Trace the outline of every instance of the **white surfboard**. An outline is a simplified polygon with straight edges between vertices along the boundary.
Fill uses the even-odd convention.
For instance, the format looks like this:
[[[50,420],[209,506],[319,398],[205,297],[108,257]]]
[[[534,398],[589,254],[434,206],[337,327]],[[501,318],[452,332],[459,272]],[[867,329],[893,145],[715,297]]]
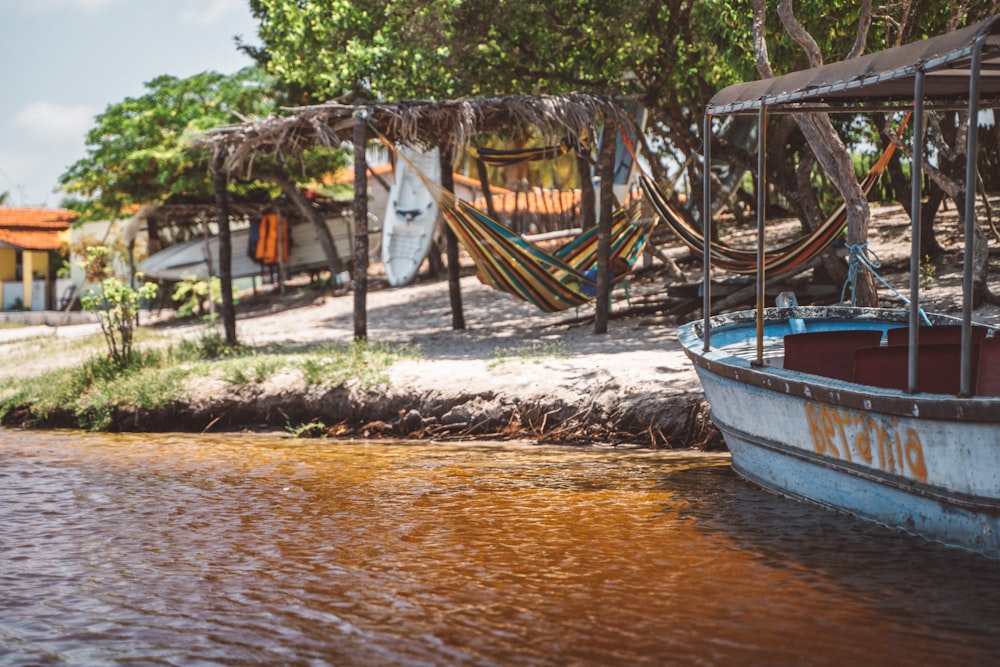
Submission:
[[[438,209],[437,204],[419,177],[405,160],[397,160],[395,171],[395,181],[391,187],[383,220],[382,239],[382,257],[388,282],[392,286],[403,286],[412,282],[429,251],[437,228]],[[439,150],[435,148],[423,152],[404,146],[398,146],[397,150],[401,151],[431,182],[440,183],[440,167]]]

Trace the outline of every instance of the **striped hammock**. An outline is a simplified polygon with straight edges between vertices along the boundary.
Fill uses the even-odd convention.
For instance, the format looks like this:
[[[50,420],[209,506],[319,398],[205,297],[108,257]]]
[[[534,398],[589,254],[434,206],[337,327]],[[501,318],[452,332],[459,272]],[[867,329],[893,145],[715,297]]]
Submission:
[[[527,241],[502,224],[426,177],[403,153],[399,151],[398,156],[409,164],[420,178],[438,205],[444,219],[472,259],[484,284],[526,300],[545,312],[555,312],[578,306],[594,299],[596,295],[596,276],[599,228],[594,225],[552,254]],[[642,223],[633,221],[622,208],[612,214],[610,258],[611,274],[609,278],[612,284],[624,280],[648,241],[657,219]],[[384,136],[378,135],[384,144],[392,146]]]
[[[766,275],[779,275],[790,272],[817,256],[845,231],[847,223],[846,207],[842,202],[817,228],[808,234],[765,253],[764,271]],[[702,230],[690,224],[670,203],[668,199],[648,175],[640,173],[640,184],[644,194],[659,218],[663,220],[695,256],[702,257],[704,249]],[[757,272],[757,250],[741,250],[713,241],[710,245],[711,263],[721,269],[740,274],[752,274]],[[862,179],[859,185],[867,196],[881,176],[895,151],[895,145],[891,143]],[[900,133],[909,119],[908,115],[899,129]]]
[[[464,201],[442,196],[439,206],[445,220],[472,259],[484,284],[526,300],[545,312],[554,312],[581,305],[593,299],[596,294],[596,278],[598,227],[592,227],[555,252],[550,253],[526,241],[503,225]],[[613,215],[611,237],[611,264],[622,267],[610,276],[612,283],[623,280],[646,244],[655,221],[643,224],[634,222],[620,209]]]

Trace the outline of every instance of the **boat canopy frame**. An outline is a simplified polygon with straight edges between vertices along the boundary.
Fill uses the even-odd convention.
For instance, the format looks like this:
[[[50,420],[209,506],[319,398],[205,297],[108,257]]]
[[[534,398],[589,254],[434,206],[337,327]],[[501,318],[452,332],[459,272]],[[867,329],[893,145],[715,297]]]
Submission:
[[[766,192],[766,115],[773,113],[858,113],[912,109],[913,113],[911,207],[911,261],[910,265],[908,391],[916,393],[920,311],[919,300],[919,251],[922,169],[925,124],[924,115],[927,110],[967,110],[966,185],[964,207],[964,240],[961,371],[960,392],[964,397],[972,394],[972,242],[975,220],[975,181],[978,147],[977,132],[971,129],[981,108],[1000,108],[1000,14],[979,23],[939,36],[852,59],[790,73],[782,76],[732,85],[717,92],[705,106],[703,132],[703,169],[711,164],[712,119],[716,116],[758,114],[758,199]],[[711,215],[703,212],[710,210],[711,182],[704,177],[702,217],[704,240],[703,285],[704,351],[710,350],[711,284]],[[757,272],[757,365],[763,365],[763,324],[765,271]],[[765,205],[757,201],[757,266],[764,267]]]

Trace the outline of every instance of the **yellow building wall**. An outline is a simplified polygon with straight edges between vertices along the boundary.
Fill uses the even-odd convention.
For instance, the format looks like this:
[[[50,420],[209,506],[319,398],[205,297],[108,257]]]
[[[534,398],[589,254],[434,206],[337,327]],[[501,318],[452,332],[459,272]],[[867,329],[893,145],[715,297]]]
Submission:
[[[4,304],[3,293],[3,282],[8,281],[14,281],[16,276],[17,251],[12,248],[0,248],[0,304]]]
[[[23,302],[26,310],[32,310],[32,283],[35,278],[46,280],[48,269],[48,253],[45,251],[24,251],[22,255],[22,279],[24,294]]]
[[[5,281],[12,281],[16,280],[16,250],[12,248],[0,248],[0,282]]]

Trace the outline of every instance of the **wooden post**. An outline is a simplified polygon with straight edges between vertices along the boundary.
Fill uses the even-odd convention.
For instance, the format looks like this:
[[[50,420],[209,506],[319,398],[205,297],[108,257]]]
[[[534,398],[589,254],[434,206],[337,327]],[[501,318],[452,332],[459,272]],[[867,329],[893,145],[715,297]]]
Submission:
[[[453,330],[462,330],[466,329],[461,293],[458,239],[449,226],[445,224],[444,229],[446,244],[446,253],[448,268],[449,291],[452,314],[452,324]],[[441,180],[442,187],[454,194],[453,163],[452,146],[441,145],[439,153]]]
[[[224,159],[221,149],[216,149],[212,162],[214,193],[219,233],[219,267],[221,294],[221,312],[225,333],[226,342],[230,345],[237,345],[236,320],[232,286],[232,248],[229,219],[227,187],[228,179],[224,169]]]
[[[354,116],[353,140],[354,150],[354,167],[355,171],[353,215],[354,223],[354,341],[367,341],[367,315],[366,310],[367,288],[368,248],[367,170],[365,153],[367,144],[367,113],[359,109]]]
[[[487,166],[482,160],[476,159],[476,165],[481,187],[486,204],[487,212],[490,217],[495,220],[499,220],[492,197],[491,187],[489,182]]]
[[[584,230],[588,229],[596,224],[596,219],[591,162],[587,157],[578,154],[577,159],[577,169],[579,176],[581,194],[580,203],[580,218],[581,226]]]
[[[598,219],[599,228],[598,237],[598,254],[594,334],[607,334],[610,305],[609,301],[610,291],[610,253],[612,217],[614,206],[614,159],[616,140],[616,131],[613,121],[605,111],[604,126],[599,153],[599,167],[601,179],[600,190],[600,209]]]

